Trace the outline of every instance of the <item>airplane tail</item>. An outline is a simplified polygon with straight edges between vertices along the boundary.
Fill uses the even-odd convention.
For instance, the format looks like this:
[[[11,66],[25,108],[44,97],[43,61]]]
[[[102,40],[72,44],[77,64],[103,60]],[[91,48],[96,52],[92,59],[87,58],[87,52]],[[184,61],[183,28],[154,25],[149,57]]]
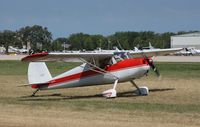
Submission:
[[[42,84],[47,82],[52,79],[52,77],[45,63],[46,62],[31,62],[29,63],[28,72],[28,78],[29,84]]]
[[[136,47],[134,47],[134,51],[138,51],[140,50]]]
[[[151,42],[149,42],[149,47],[150,49],[154,49],[154,48],[151,44]]]

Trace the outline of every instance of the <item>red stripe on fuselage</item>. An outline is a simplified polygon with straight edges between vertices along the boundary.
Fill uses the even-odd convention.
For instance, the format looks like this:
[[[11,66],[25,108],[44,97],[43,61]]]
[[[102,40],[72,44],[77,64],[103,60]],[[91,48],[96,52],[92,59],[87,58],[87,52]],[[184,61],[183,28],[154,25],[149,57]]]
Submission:
[[[121,69],[132,67],[146,64],[147,65],[148,64],[146,60],[143,58],[135,58],[131,59],[128,59],[124,60],[112,65],[105,70],[108,71],[115,71]]]
[[[105,70],[109,72],[117,71],[120,70],[130,68],[136,67],[140,67],[146,65],[148,65],[146,60],[143,58],[136,58],[132,59],[128,59],[124,60],[112,65],[107,67]],[[82,78],[84,78],[97,75],[101,74],[102,73],[98,73],[103,71],[96,69],[96,71],[90,70],[82,72],[68,76],[52,80],[48,82],[48,87],[50,86],[54,86],[61,83],[66,82],[72,81],[75,80]],[[99,72],[95,72],[98,71],[99,71]]]
[[[88,71],[86,71],[75,74],[68,76],[56,79],[53,80],[49,82],[49,86],[52,86],[59,83],[66,82],[73,80],[87,77],[92,76],[99,74],[100,73],[90,70]]]

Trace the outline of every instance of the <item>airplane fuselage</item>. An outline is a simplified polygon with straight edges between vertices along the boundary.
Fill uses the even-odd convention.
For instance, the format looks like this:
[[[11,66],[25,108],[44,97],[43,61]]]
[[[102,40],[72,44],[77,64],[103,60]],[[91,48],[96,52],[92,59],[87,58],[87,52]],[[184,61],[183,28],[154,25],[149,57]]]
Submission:
[[[81,65],[61,74],[53,78],[49,81],[43,84],[38,85],[36,84],[32,84],[32,88],[36,88],[41,90],[54,89],[68,88],[75,87],[80,87],[96,85],[110,84],[115,82],[116,78],[119,82],[124,82],[133,80],[141,77],[148,73],[148,71],[150,68],[145,58],[132,58],[130,59],[126,59],[121,61],[114,64],[105,66],[104,71],[100,69],[96,69],[88,64],[89,63],[84,63]]]

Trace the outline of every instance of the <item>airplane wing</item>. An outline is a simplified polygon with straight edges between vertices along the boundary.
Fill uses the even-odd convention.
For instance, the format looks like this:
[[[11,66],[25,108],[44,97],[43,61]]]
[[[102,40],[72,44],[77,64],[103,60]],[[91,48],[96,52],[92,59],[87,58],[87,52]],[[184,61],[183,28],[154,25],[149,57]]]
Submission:
[[[96,61],[102,60],[107,58],[111,58],[114,55],[113,52],[102,52],[100,53],[90,52],[72,53],[74,52],[70,53],[51,53],[45,52],[43,53],[38,53],[27,56],[23,58],[22,57],[22,61],[33,61],[31,62],[38,61],[42,61],[46,62],[47,61],[63,61],[70,62],[70,61],[83,59],[87,61],[95,60]]]
[[[105,59],[110,58],[115,55],[121,53],[121,51],[109,51],[105,52],[80,52],[62,53],[53,53],[55,52],[50,53],[46,52],[42,53],[38,53],[27,56],[23,58],[22,57],[22,61],[33,61],[31,62],[38,61],[60,61],[69,62],[71,61],[83,59],[89,62],[94,61],[100,61]],[[148,56],[146,57],[158,56],[165,55],[167,54],[176,52],[182,50],[182,48],[172,48],[170,49],[154,49],[148,50],[128,51],[122,51],[128,53],[134,58]]]
[[[157,49],[145,50],[131,51],[129,52],[132,57],[134,58],[138,57],[142,57],[147,56],[148,57],[157,56],[161,56],[166,55],[172,53],[178,52],[179,51],[183,49],[181,48],[170,48],[168,49]]]

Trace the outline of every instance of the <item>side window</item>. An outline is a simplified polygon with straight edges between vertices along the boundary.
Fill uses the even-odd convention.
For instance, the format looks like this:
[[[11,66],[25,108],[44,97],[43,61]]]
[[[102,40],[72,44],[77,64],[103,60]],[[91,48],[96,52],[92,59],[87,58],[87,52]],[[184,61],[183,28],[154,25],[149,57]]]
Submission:
[[[117,62],[121,61],[125,59],[128,59],[129,57],[128,53],[126,52],[116,52],[114,56],[114,58],[116,61]]]
[[[117,62],[119,62],[123,60],[123,58],[121,56],[117,55],[115,55],[114,58],[116,61]]]
[[[112,65],[113,63],[111,58],[107,58],[105,59],[104,59],[100,61],[99,62],[99,67],[103,69],[104,69],[108,66]]]

